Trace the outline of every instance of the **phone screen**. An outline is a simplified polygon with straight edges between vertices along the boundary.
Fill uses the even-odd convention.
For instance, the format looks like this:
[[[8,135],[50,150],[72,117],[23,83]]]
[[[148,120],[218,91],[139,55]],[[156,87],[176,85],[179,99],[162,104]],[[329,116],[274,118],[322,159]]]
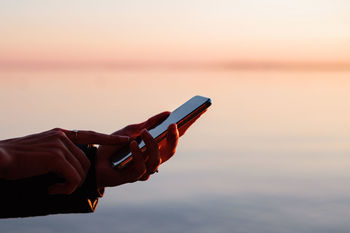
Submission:
[[[189,121],[197,116],[207,109],[211,104],[211,99],[201,96],[194,96],[189,100],[172,112],[164,121],[154,128],[148,131],[156,141],[159,144],[167,135],[167,130],[170,125],[176,123],[179,129]],[[122,150],[116,155],[112,157],[112,166],[116,168],[122,168],[126,166],[132,159],[132,154],[128,147],[127,149]],[[140,140],[138,143],[139,147],[142,151],[146,149],[146,146],[143,140]]]

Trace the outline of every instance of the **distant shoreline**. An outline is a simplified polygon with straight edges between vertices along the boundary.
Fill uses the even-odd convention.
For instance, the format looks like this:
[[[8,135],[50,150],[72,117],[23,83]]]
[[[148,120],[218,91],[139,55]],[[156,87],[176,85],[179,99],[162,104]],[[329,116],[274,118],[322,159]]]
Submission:
[[[0,71],[29,71],[72,70],[152,70],[171,70],[175,71],[188,70],[242,70],[253,71],[258,70],[294,71],[350,71],[350,63],[314,62],[207,62],[209,63],[201,62],[125,62],[0,62]]]

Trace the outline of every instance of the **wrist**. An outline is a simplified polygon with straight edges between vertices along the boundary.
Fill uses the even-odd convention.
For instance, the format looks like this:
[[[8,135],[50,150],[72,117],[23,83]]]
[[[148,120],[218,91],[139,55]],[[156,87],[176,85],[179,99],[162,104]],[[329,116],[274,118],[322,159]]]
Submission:
[[[94,198],[100,197],[103,195],[104,189],[99,187],[97,183],[96,170],[96,159],[97,161],[96,155],[97,149],[95,146],[89,145],[78,145],[79,148],[83,150],[85,154],[88,158],[90,160],[91,166],[87,175],[87,177],[84,183],[82,188],[85,189],[89,197]]]

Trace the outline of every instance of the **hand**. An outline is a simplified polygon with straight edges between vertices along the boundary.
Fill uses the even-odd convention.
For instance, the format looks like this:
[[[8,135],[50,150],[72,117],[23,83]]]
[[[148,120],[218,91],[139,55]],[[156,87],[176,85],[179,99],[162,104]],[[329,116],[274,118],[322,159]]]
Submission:
[[[80,131],[77,133],[62,129],[54,129],[52,130],[24,137],[0,141],[0,177],[5,179],[14,180],[45,174],[51,172],[57,174],[65,179],[65,183],[59,183],[52,186],[48,189],[50,194],[70,194],[84,182],[90,166],[90,163],[84,152],[77,147],[74,143],[81,144],[115,144],[128,142],[130,138],[116,135],[106,135],[89,131]]]
[[[124,145],[112,146],[100,146],[97,153],[96,177],[97,181],[97,186],[101,188],[109,186],[115,186],[127,183],[135,182],[139,180],[145,181],[149,178],[151,174],[155,172],[160,164],[168,160],[175,154],[179,136],[182,136],[186,131],[200,116],[198,116],[190,121],[179,130],[177,128],[176,124],[169,125],[167,138],[158,145],[147,130],[150,130],[163,121],[169,116],[170,112],[164,112],[152,117],[143,123],[130,125],[112,134],[113,135],[118,135],[127,136],[133,139],[141,135],[142,138],[146,144],[147,151],[141,152],[136,142],[134,141],[130,144],[130,148],[133,155],[133,161],[124,168],[119,170],[112,167],[111,164],[111,157],[121,149]]]
[[[168,136],[163,145],[160,149],[158,145],[148,132],[148,130],[153,128],[164,120],[169,116],[170,112],[164,112],[150,118],[146,121],[138,124],[129,125],[122,129],[113,133],[112,135],[129,136],[132,140],[139,136],[144,140],[147,150],[142,153],[135,141],[130,142],[130,149],[133,154],[133,161],[124,168],[119,170],[112,167],[111,164],[111,156],[118,152],[125,145],[113,146],[100,146],[97,153],[96,177],[97,181],[97,186],[100,188],[110,186],[115,186],[140,180],[147,180],[151,174],[158,168],[159,164],[172,156],[175,152],[178,141],[178,131],[175,125],[169,127]],[[147,162],[145,161],[148,156]]]

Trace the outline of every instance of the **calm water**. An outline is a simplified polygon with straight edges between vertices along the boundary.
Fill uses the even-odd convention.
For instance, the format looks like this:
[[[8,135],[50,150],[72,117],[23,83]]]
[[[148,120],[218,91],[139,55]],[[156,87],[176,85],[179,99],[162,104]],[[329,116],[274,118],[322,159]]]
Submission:
[[[109,133],[127,124],[141,121],[158,112],[175,108],[193,95],[199,94],[213,98],[213,106],[188,132],[181,140],[176,156],[161,168],[159,174],[154,175],[151,180],[107,189],[95,213],[4,220],[0,221],[0,232],[55,232],[70,231],[79,233],[98,232],[250,232],[350,232],[350,123],[350,72],[306,72],[190,71],[141,71],[137,72],[123,71],[59,71],[61,72],[0,73],[1,139],[24,135],[57,127],[72,129],[89,129]]]

